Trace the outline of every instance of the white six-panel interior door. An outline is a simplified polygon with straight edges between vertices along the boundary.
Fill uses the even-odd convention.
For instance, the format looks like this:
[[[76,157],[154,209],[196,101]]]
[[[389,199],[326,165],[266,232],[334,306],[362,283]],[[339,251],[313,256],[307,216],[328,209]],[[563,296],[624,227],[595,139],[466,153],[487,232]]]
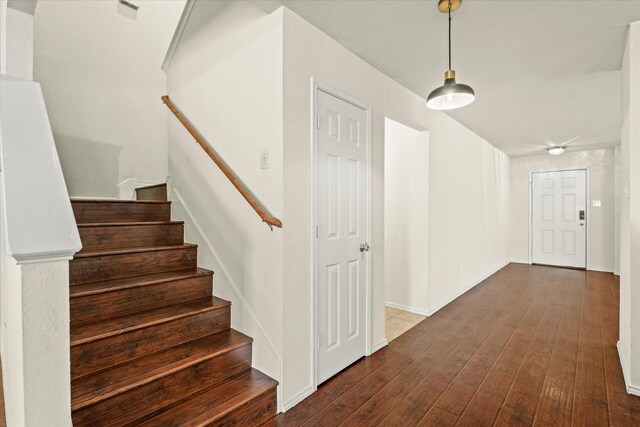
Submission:
[[[367,315],[366,310],[368,245],[366,241],[368,204],[367,187],[368,114],[365,110],[317,88],[316,95],[316,226],[316,285],[316,381],[320,384],[366,354]]]
[[[586,170],[561,171],[532,173],[532,199],[531,221],[532,263],[539,264],[582,268],[586,268],[586,231],[587,227],[586,208]]]

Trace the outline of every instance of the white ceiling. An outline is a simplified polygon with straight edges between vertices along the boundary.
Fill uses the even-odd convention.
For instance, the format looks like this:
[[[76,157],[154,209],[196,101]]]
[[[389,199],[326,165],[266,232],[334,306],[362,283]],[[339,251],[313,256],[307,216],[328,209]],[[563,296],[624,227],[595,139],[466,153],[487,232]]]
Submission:
[[[453,68],[457,73],[457,80],[475,88],[477,100],[469,106],[448,114],[509,155],[541,154],[548,145],[567,145],[570,150],[609,147],[619,143],[621,122],[621,90],[620,71],[628,24],[640,19],[640,0],[577,1],[465,0],[459,10],[453,13]],[[334,1],[302,0],[256,1],[264,10],[272,11],[282,3],[371,64],[422,97],[443,83],[447,62],[447,17],[436,9],[437,0],[348,0]]]
[[[7,7],[32,15],[34,15],[38,0],[7,0]]]

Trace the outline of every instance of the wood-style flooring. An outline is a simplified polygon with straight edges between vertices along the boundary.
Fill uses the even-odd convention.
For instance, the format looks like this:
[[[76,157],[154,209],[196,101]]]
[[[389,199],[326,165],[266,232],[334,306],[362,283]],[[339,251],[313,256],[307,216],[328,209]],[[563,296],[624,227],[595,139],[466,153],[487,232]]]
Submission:
[[[510,264],[435,314],[391,342],[389,346],[354,364],[321,386],[313,395],[267,424],[273,426],[334,426],[339,425],[360,426],[530,426],[640,426],[640,398],[626,394],[617,352],[619,283],[613,274],[517,264]]]

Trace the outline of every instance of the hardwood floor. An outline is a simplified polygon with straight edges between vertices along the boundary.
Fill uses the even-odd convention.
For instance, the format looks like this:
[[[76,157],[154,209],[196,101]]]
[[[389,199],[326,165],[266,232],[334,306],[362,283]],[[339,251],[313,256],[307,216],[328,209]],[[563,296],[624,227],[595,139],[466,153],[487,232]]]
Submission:
[[[617,352],[619,287],[617,278],[611,274],[517,264],[511,264],[393,341],[385,348],[351,366],[324,384],[311,396],[289,411],[268,422],[268,426],[374,426],[492,426],[560,425],[565,426],[640,426],[640,398],[626,394]]]

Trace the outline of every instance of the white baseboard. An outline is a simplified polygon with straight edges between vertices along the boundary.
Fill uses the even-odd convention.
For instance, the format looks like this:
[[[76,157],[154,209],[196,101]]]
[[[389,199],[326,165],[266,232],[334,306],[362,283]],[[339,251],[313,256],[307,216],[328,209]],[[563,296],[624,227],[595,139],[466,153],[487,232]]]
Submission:
[[[497,268],[496,268],[488,273],[481,276],[475,280],[465,288],[434,308],[428,311],[426,315],[431,316],[444,307],[453,301],[467,292],[474,287],[511,263],[516,261],[508,261]]]
[[[369,355],[370,355],[387,346],[389,344],[388,343],[387,339],[384,339],[379,342],[371,347]]]
[[[616,346],[617,348],[621,366],[625,383],[626,389],[628,393],[636,396],[640,396],[640,387],[634,385],[630,383],[630,375],[628,372],[628,366],[626,362],[626,358],[623,351],[619,340]]]
[[[129,178],[118,184],[116,188],[117,190],[117,198],[121,200],[135,200],[135,188],[139,186],[139,182],[137,178]]]
[[[609,273],[614,273],[613,269],[601,267],[588,266],[587,269],[589,271],[593,271]]]
[[[592,271],[611,273],[618,275],[620,274],[618,273],[609,268],[594,266],[587,266],[587,270]],[[512,258],[511,263],[526,264],[531,265],[531,262],[528,260],[523,260],[513,259]]]
[[[315,392],[315,389],[312,384],[299,392],[293,397],[286,402],[283,403],[282,408],[282,412],[286,412],[294,407],[299,403]]]
[[[422,315],[424,316],[428,316],[428,311],[419,309],[412,307],[402,305],[389,302],[385,302],[385,306],[398,309],[416,314]]]
[[[613,274],[617,276],[620,276],[620,272],[618,271],[616,271],[614,270]]]

